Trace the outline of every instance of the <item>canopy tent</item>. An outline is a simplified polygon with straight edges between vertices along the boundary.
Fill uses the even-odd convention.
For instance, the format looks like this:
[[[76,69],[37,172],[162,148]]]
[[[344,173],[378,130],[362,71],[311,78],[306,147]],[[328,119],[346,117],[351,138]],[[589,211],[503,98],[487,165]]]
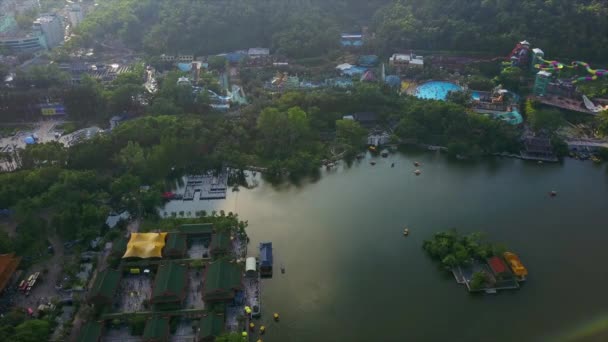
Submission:
[[[36,142],[35,138],[31,136],[29,136],[24,139],[24,142],[29,145],[31,144],[35,144]]]
[[[127,248],[123,258],[145,258],[162,257],[162,250],[165,245],[165,241],[167,233],[131,233],[130,241],[127,244]]]

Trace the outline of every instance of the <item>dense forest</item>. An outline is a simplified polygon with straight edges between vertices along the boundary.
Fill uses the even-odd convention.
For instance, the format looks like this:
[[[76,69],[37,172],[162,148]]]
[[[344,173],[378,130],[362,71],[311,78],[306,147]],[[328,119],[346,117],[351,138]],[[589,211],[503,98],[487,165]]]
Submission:
[[[540,0],[458,0],[454,1],[424,0],[322,1],[318,0],[282,1],[274,0],[255,2],[240,0],[223,1],[155,0],[109,0],[101,3],[77,30],[78,38],[73,41],[74,45],[93,46],[104,38],[119,38],[126,46],[152,53],[183,53],[210,54],[254,46],[270,46],[277,52],[299,57],[319,55],[336,46],[339,31],[358,31],[368,26],[375,35],[371,45],[386,53],[399,49],[448,50],[485,53],[500,56],[509,51],[515,42],[525,39],[544,49],[549,56],[565,57],[603,61],[608,53],[608,4],[600,0],[569,1],[565,0],[544,1]]]

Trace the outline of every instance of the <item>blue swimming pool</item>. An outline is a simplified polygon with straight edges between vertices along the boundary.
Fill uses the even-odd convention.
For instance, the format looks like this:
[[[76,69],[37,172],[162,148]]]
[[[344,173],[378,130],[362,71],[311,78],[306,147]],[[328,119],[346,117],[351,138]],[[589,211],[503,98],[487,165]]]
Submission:
[[[417,87],[414,95],[419,98],[423,99],[446,100],[448,92],[453,91],[460,91],[463,89],[458,85],[450,82],[442,81],[432,81],[423,84]]]

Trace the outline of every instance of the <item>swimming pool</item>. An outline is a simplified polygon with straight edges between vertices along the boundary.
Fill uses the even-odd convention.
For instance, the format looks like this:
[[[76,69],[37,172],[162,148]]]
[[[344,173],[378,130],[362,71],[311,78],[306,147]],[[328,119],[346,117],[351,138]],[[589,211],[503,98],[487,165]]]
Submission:
[[[423,84],[417,87],[415,91],[414,95],[419,98],[423,99],[446,100],[448,92],[453,91],[460,91],[463,89],[458,85],[450,82],[442,81],[432,81]]]

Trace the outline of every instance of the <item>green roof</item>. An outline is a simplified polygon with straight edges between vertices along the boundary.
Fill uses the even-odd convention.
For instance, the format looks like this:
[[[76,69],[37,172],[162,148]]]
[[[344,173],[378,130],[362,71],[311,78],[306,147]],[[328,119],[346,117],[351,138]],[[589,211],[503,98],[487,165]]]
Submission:
[[[98,273],[89,294],[89,300],[100,297],[111,302],[119,285],[121,274],[119,271],[114,270],[110,268],[106,268],[106,269]]]
[[[145,327],[143,335],[143,341],[152,342],[163,342],[168,341],[170,329],[169,322],[169,318],[164,317],[155,316],[147,320]]]
[[[225,260],[219,260],[208,265],[205,274],[203,293],[203,300],[225,300],[233,298],[235,290],[241,288],[241,281],[242,271],[240,266],[234,263],[229,262]]]
[[[211,234],[213,231],[213,225],[209,223],[204,223],[206,224],[185,224],[178,227],[178,231],[181,233],[188,234]]]
[[[202,317],[199,322],[199,327],[200,331],[199,335],[199,339],[211,339],[212,337],[216,337],[220,335],[224,330],[225,315],[211,314]]]
[[[227,252],[230,246],[231,241],[230,238],[230,234],[226,232],[219,232],[216,234],[214,234],[211,240],[210,246],[209,248],[211,253],[220,253]]]
[[[165,247],[165,253],[176,254],[174,253],[183,254],[185,251],[187,246],[186,239],[185,235],[176,233],[169,233],[167,239]]]
[[[99,341],[102,333],[103,325],[99,322],[89,322],[83,326],[80,332],[80,334],[77,340],[79,342],[95,342]]]
[[[176,263],[159,264],[153,288],[151,301],[154,303],[163,302],[175,302],[180,301],[185,297],[186,288],[187,266]]]

